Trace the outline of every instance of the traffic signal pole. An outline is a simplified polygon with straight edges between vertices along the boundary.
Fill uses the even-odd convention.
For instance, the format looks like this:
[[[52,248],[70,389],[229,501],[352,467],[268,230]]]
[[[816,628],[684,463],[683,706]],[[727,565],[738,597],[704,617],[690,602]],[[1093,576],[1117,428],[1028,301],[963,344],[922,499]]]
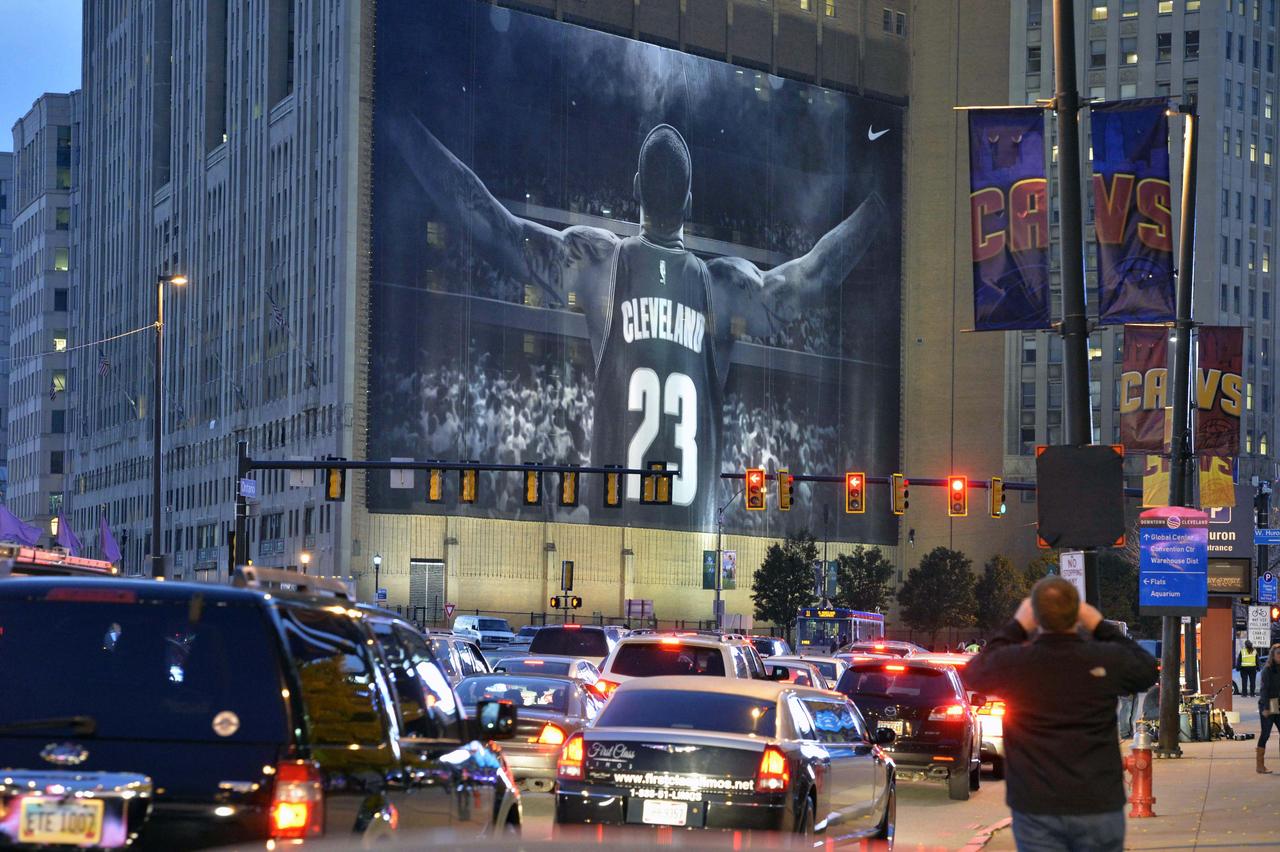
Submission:
[[[722,593],[723,589],[722,542],[724,512],[746,491],[745,484],[724,504],[717,509],[717,528],[713,611],[715,627],[719,631],[723,626],[723,610]]]
[[[1085,296],[1079,127],[1080,101],[1077,86],[1076,46],[1074,0],[1054,0],[1055,109],[1057,121],[1061,251],[1062,263],[1061,270],[1063,317],[1060,327],[1064,348],[1064,421],[1067,445],[1084,446],[1092,443],[1092,427],[1088,369],[1088,324]],[[1098,563],[1096,548],[1085,548],[1085,601],[1095,606],[1099,605]]]

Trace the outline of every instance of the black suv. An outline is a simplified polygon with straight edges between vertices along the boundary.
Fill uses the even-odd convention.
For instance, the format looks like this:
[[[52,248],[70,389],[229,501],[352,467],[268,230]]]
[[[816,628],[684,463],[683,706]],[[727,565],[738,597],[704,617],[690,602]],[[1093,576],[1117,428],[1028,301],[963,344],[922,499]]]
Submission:
[[[951,799],[967,800],[971,792],[979,789],[980,777],[981,728],[974,706],[986,703],[983,695],[969,696],[952,666],[931,664],[904,658],[853,664],[841,678],[836,689],[852,699],[872,729],[889,728],[896,736],[895,742],[883,748],[890,752],[900,780],[946,780]]]
[[[529,645],[529,655],[539,656],[546,655],[585,658],[600,666],[621,638],[622,631],[612,626],[594,626],[575,624],[546,625],[537,631]]]
[[[422,638],[394,617],[355,608],[335,582],[258,569],[249,581],[266,584],[270,573],[283,584],[266,589],[104,578],[29,578],[0,582],[0,715],[0,816],[0,843],[180,849],[329,837],[371,842],[398,832],[441,826],[477,834],[518,827],[522,809],[500,751],[486,742],[511,735],[514,708],[493,702],[478,707],[474,720],[465,719]]]

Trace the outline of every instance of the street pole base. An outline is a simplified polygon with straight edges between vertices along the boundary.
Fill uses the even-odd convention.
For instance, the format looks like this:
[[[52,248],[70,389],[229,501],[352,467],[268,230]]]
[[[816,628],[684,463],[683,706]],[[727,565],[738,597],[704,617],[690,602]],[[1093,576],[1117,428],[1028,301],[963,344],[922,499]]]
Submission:
[[[1154,756],[1159,759],[1178,758],[1182,757],[1184,752],[1179,748],[1175,748],[1174,750],[1170,751],[1155,750]]]

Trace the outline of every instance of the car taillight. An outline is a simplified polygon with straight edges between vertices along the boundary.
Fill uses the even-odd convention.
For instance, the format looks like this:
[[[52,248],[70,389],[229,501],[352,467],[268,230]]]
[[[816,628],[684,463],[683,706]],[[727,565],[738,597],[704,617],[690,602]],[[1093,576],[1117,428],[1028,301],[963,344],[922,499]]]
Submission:
[[[534,741],[539,744],[550,745],[562,745],[565,741],[565,732],[559,727],[552,723],[547,722],[544,726]]]
[[[959,704],[954,704],[936,707],[930,712],[929,721],[959,721],[964,718],[967,709],[965,705]]]
[[[318,836],[323,833],[324,815],[324,802],[322,781],[317,764],[307,761],[288,761],[278,765],[276,769],[270,816],[272,837],[279,839],[299,839]]]
[[[560,751],[557,763],[557,778],[572,780],[582,780],[584,776],[584,741],[581,733],[575,733],[565,742]]]
[[[599,692],[607,699],[617,689],[620,684],[616,682],[611,681],[601,678],[594,685]]]
[[[789,770],[786,757],[779,749],[773,746],[767,746],[763,751],[756,777],[755,787],[757,792],[781,792],[787,789],[789,782]]]
[[[1006,715],[1006,705],[1004,701],[1000,700],[992,700],[983,705],[979,711],[979,715],[987,715],[991,716],[1002,717]]]

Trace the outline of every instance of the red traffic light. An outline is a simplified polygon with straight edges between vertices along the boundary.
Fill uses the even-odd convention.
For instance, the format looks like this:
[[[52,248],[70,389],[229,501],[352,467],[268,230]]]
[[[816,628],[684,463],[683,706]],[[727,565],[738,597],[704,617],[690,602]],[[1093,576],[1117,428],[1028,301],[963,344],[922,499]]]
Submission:
[[[949,476],[948,481],[948,515],[952,517],[962,517],[968,514],[967,506],[968,492],[967,477],[961,476]]]
[[[1280,606],[1272,606],[1270,610],[1270,619],[1274,622],[1280,619]]]
[[[753,511],[761,511],[765,509],[765,496],[764,492],[765,476],[763,468],[746,469],[744,476],[745,488],[745,509]]]
[[[865,513],[865,490],[866,478],[863,472],[847,472],[845,481],[846,489],[846,513]]]

